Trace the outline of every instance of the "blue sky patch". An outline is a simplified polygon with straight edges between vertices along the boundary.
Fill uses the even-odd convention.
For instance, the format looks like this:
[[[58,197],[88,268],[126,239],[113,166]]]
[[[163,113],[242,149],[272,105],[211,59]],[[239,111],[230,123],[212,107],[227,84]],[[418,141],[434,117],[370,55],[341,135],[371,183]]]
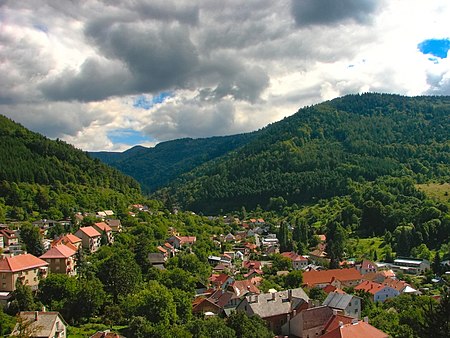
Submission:
[[[140,95],[134,100],[133,107],[148,110],[152,108],[155,104],[159,104],[164,102],[167,98],[171,97],[172,94],[169,92],[162,92],[154,96]]]
[[[129,145],[135,145],[155,141],[150,137],[148,137],[141,132],[131,129],[117,129],[107,133],[108,138],[114,143],[117,143]]]
[[[448,39],[428,39],[418,44],[418,49],[424,54],[430,54],[434,56],[442,59],[447,57],[447,54],[450,49],[450,40]],[[436,59],[431,60],[435,62],[436,64]]]
[[[48,32],[48,27],[45,25],[40,23],[37,23],[33,24],[33,27],[38,30],[45,33],[46,35]]]

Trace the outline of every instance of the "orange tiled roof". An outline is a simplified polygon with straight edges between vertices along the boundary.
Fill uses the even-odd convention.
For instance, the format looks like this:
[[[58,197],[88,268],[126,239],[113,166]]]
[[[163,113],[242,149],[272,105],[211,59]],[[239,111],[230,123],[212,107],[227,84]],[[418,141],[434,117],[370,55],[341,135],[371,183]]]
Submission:
[[[72,234],[67,234],[67,235],[63,237],[67,238],[72,244],[75,244],[81,242],[81,239],[76,236]]]
[[[111,227],[107,224],[104,222],[97,222],[99,223],[95,223],[95,227],[99,228],[102,231],[108,232],[112,231]]]
[[[78,230],[80,230],[89,237],[97,237],[102,235],[96,230],[96,229],[91,226],[86,226],[88,227],[83,227]]]
[[[360,322],[354,323],[344,324],[325,334],[320,337],[325,338],[353,338],[357,337],[378,338],[388,338],[388,335],[369,324],[363,321],[358,321]]]
[[[333,285],[329,284],[322,290],[328,294],[331,292],[337,293],[340,294],[346,294],[346,292],[341,289],[340,289]]]
[[[375,282],[369,281],[364,281],[354,288],[356,289],[354,290],[363,290],[363,291],[371,293],[373,295],[374,295],[381,290],[385,288],[385,286],[381,284]]]
[[[254,284],[252,284],[250,280],[241,280],[239,281],[234,281],[231,285],[235,293],[238,297],[244,296],[247,292],[251,292],[259,295],[260,291]]]
[[[383,281],[383,285],[391,287],[395,289],[400,292],[410,284],[400,280],[395,280],[391,278],[387,278]]]
[[[348,324],[352,323],[353,318],[351,317],[340,314],[336,314],[331,317],[325,325],[323,331],[326,332],[324,333],[329,332],[339,327],[341,321],[344,324]]]
[[[64,258],[68,258],[76,254],[76,250],[74,250],[70,248],[64,244],[60,244],[50,249],[42,255],[39,257],[42,259],[47,259]]]
[[[305,271],[303,274],[303,283],[308,286],[312,287],[318,284],[325,284],[330,283],[334,279],[338,280],[342,282],[349,281],[358,280],[362,279],[362,275],[354,268],[348,269],[336,269],[316,271],[312,270],[313,271]]]
[[[294,252],[285,252],[281,253],[281,255],[287,258],[288,258],[293,261],[303,261],[307,260],[306,258]]]
[[[41,267],[48,266],[47,262],[41,259],[30,254],[21,255],[0,259],[0,272],[14,272],[32,269]]]

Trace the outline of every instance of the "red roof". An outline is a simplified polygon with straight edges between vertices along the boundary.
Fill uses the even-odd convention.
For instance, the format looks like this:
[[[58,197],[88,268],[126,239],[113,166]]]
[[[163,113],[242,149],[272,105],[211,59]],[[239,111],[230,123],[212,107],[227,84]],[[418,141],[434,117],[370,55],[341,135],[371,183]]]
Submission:
[[[288,258],[293,261],[306,261],[308,260],[304,257],[294,252],[285,252],[281,253],[281,255],[287,258]]]
[[[403,281],[399,280],[395,280],[391,278],[386,278],[383,282],[382,284],[386,286],[388,286],[395,289],[400,292],[408,286],[409,286],[409,284]]]
[[[187,243],[192,244],[196,242],[196,237],[194,236],[176,236],[179,240],[181,245],[182,244]]]
[[[349,269],[336,269],[316,271],[312,270],[313,271],[307,271],[303,272],[303,283],[308,286],[312,287],[318,284],[329,284],[333,280],[338,280],[342,282],[348,281],[361,280],[362,276],[354,267]]]
[[[346,292],[341,289],[337,288],[337,287],[330,284],[323,288],[323,291],[327,293],[328,295],[330,292],[334,292],[340,294],[346,294]]]
[[[242,263],[243,267],[244,267],[248,269],[261,269],[261,265],[262,265],[260,261],[245,261]]]
[[[321,336],[323,338],[359,338],[357,337],[366,338],[388,338],[388,335],[369,324],[363,321],[358,321],[360,322],[354,323],[346,324],[339,326],[335,329]]]
[[[30,254],[21,255],[0,259],[0,272],[14,272],[32,269],[40,267],[48,266],[47,262],[41,259]]]
[[[76,251],[63,244],[60,244],[50,249],[42,255],[39,257],[42,259],[47,259],[64,258],[68,258],[76,254]]]
[[[67,234],[67,235],[63,237],[68,239],[66,240],[68,240],[73,244],[75,244],[81,242],[81,239],[76,236],[72,234]]]
[[[95,225],[93,225],[102,231],[108,232],[112,231],[111,227],[107,224],[104,222],[98,222],[100,223],[95,223]]]
[[[323,332],[329,332],[339,327],[339,322],[341,322],[344,324],[350,324],[354,318],[340,314],[336,314],[331,317],[325,325],[323,330],[325,331]]]
[[[373,295],[374,295],[378,292],[386,287],[386,286],[383,285],[375,282],[369,281],[364,281],[354,288],[356,289],[354,290],[363,290],[363,291],[371,293]]]
[[[242,280],[238,281],[234,281],[231,285],[232,288],[235,293],[238,297],[240,297],[244,295],[248,292],[259,294],[260,290],[253,284],[252,284],[250,280]]]
[[[97,237],[102,235],[96,230],[96,229],[91,226],[86,226],[88,227],[83,227],[79,229],[81,231],[86,235],[89,237]]]

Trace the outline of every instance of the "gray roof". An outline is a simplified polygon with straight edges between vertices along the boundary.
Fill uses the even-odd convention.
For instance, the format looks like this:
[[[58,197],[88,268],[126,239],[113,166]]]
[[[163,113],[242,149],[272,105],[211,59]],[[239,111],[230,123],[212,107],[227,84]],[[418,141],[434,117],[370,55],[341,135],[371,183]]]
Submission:
[[[330,292],[327,297],[322,304],[331,307],[331,308],[344,310],[349,304],[350,303],[354,296],[347,294],[341,294],[333,292]]]
[[[22,318],[27,322],[32,322],[30,328],[34,331],[33,327],[36,327],[37,329],[35,333],[33,333],[33,337],[50,337],[58,316],[59,316],[63,323],[67,325],[63,319],[58,312],[35,312],[32,311],[28,312],[20,312],[19,315]],[[13,331],[12,335],[16,334],[16,327]],[[36,318],[36,313],[37,315],[37,321]]]
[[[261,318],[265,318],[282,314],[286,314],[291,312],[303,303],[308,302],[309,298],[302,288],[295,289],[273,293],[268,293],[257,295],[247,296],[246,299],[248,303],[247,304],[255,314],[258,314]],[[291,292],[291,296],[289,300],[289,292]]]

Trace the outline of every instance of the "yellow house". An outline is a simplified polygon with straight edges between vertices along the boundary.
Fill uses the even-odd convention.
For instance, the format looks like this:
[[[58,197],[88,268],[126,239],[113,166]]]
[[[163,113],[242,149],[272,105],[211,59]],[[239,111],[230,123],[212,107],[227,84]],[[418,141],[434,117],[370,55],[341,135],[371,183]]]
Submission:
[[[33,289],[37,289],[40,279],[47,277],[48,264],[47,262],[30,254],[21,255],[0,259],[0,292],[10,292],[14,291],[17,280],[20,280],[24,285],[28,285]]]

